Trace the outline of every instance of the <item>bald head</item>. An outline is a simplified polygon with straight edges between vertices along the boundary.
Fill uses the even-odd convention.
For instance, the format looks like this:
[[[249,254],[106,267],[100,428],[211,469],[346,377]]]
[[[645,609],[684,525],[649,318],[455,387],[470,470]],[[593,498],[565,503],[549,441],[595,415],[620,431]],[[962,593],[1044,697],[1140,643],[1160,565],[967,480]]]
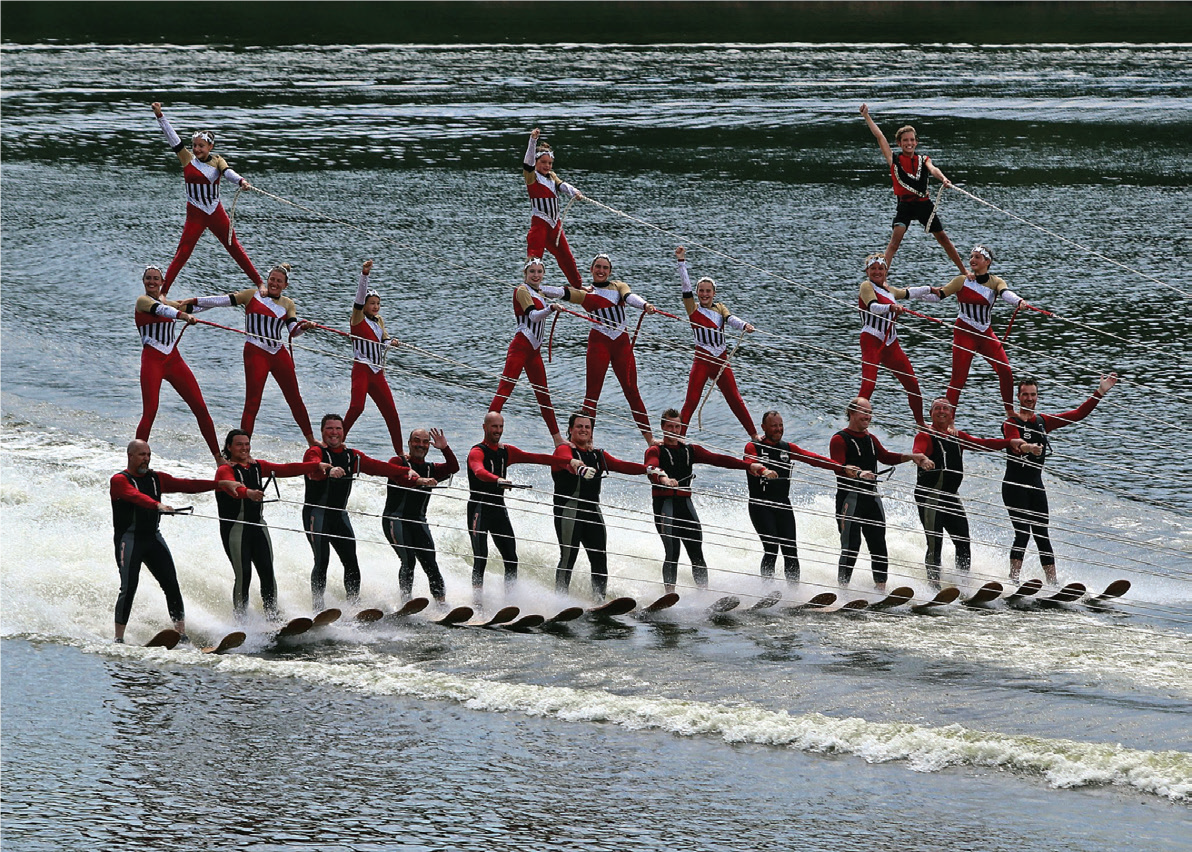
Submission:
[[[151,451],[148,442],[140,439],[135,439],[127,445],[127,470],[141,476],[148,472],[151,459]]]
[[[494,445],[499,444],[501,438],[503,434],[504,423],[504,419],[501,413],[493,411],[489,411],[486,415],[483,422],[484,440],[487,444]]]

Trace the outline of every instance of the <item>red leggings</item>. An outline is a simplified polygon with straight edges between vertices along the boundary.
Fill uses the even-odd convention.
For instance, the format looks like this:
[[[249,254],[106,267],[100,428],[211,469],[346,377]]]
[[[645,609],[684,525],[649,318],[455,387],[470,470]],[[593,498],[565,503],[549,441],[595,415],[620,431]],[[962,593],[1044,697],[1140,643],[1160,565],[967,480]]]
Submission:
[[[554,228],[550,228],[543,219],[533,216],[527,238],[527,256],[542,258],[544,249],[554,255],[559,267],[572,287],[581,287],[583,282],[560,221]]]
[[[1014,385],[1011,367],[1002,344],[991,329],[981,332],[962,327],[959,323],[955,326],[952,354],[952,375],[946,394],[949,401],[956,405],[967,379],[974,353],[980,353],[998,376],[1002,400],[1007,412],[1013,410]]]
[[[136,432],[136,439],[148,440],[158,409],[162,380],[169,382],[191,409],[197,420],[202,435],[213,455],[218,457],[220,449],[213,421],[192,372],[176,348],[167,355],[150,346],[144,346],[142,352],[140,378],[143,414]]]
[[[559,430],[547,383],[545,368],[539,349],[534,348],[524,334],[517,333],[509,346],[501,381],[488,410],[500,412],[524,370],[538,402],[541,415],[552,436],[558,434]]]
[[[266,379],[271,372],[290,408],[295,421],[306,437],[313,433],[308,412],[302,400],[297,382],[294,363],[287,349],[283,348],[272,354],[247,341],[243,353],[245,373],[246,394],[240,429],[252,435]]]
[[[210,230],[216,237],[250,279],[259,287],[263,284],[262,278],[253,265],[243,247],[232,232],[229,218],[221,203],[212,214],[205,213],[199,208],[189,202],[186,206],[186,216],[183,230],[176,252],[166,272],[162,293],[166,294],[180,271],[190,257],[198,241],[204,230]]]
[[[652,433],[647,412],[638,388],[636,365],[629,333],[623,333],[614,340],[594,329],[589,332],[586,361],[587,371],[586,392],[582,410],[584,414],[594,417],[608,368],[610,364],[621,386],[636,424],[644,436]]]
[[[876,384],[879,364],[884,366],[892,372],[906,390],[909,406],[916,422],[924,426],[923,401],[920,387],[911,365],[898,340],[885,344],[875,336],[867,333],[861,335],[862,367],[862,383],[858,396],[871,400]]]
[[[681,411],[681,421],[685,429],[698,405],[706,384],[710,380],[715,380],[731,409],[750,437],[757,435],[757,430],[738,389],[732,369],[726,365],[721,373],[721,366],[727,363],[724,355],[716,356],[698,348],[690,372],[686,398]]]
[[[364,409],[366,395],[371,396],[387,425],[396,456],[402,454],[402,436],[400,420],[384,371],[373,372],[367,365],[354,361],[352,369],[352,379],[350,404],[344,420],[344,430],[345,438]]]

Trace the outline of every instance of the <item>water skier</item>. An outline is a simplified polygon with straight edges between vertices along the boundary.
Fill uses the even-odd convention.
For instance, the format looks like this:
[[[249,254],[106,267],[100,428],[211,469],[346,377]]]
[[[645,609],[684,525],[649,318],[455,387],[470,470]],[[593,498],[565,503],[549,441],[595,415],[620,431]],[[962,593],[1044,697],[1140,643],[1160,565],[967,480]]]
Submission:
[[[444,581],[437,562],[434,540],[426,517],[431,491],[426,485],[415,487],[399,478],[389,478],[386,503],[382,515],[382,531],[400,560],[399,587],[402,604],[408,602],[412,597],[415,563],[420,564],[427,575],[430,593],[438,604],[445,605],[446,597]],[[444,481],[460,470],[459,463],[441,429],[415,429],[409,435],[409,453],[391,458],[390,464],[406,465],[424,480]],[[425,460],[432,445],[443,454],[444,462],[432,463]]]
[[[858,303],[863,325],[860,341],[862,357],[862,383],[857,396],[871,399],[876,386],[879,365],[884,366],[894,374],[907,393],[908,404],[916,423],[924,427],[922,392],[911,364],[900,344],[896,325],[897,317],[906,310],[895,303],[895,299],[908,299],[909,291],[887,284],[888,264],[881,254],[870,254],[865,261],[866,280],[861,282]]]
[[[143,273],[144,294],[136,298],[135,321],[143,345],[141,357],[140,382],[142,401],[142,416],[136,431],[136,437],[144,442],[148,440],[158,409],[162,381],[169,382],[194,413],[202,436],[218,466],[223,462],[213,421],[193,373],[176,347],[181,334],[175,334],[175,320],[180,319],[191,325],[197,321],[186,309],[190,303],[164,299],[163,274],[159,267],[150,264]]]
[[[1010,579],[1018,582],[1026,549],[1033,535],[1046,581],[1053,584],[1057,582],[1055,558],[1049,536],[1049,509],[1042,471],[1050,446],[1048,433],[1079,421],[1091,413],[1101,399],[1119,381],[1116,373],[1112,372],[1100,379],[1097,390],[1077,408],[1058,415],[1037,414],[1036,409],[1038,401],[1038,381],[1032,378],[1024,378],[1018,385],[1019,410],[1012,413],[1003,424],[1003,434],[1008,438],[1021,438],[1030,443],[1016,451],[1013,447],[1007,450],[1007,463],[1002,488],[1003,501],[1008,511],[1015,534],[1010,554]]]
[[[551,251],[570,286],[582,287],[582,279],[563,230],[562,217],[559,208],[559,193],[572,198],[584,198],[583,194],[573,186],[561,180],[553,171],[554,156],[550,146],[544,142],[539,144],[540,130],[536,127],[531,132],[523,163],[523,176],[532,207],[531,226],[527,236],[527,257],[542,259],[544,250]]]
[[[728,469],[747,470],[755,476],[774,479],[779,475],[757,460],[751,461],[711,452],[696,444],[683,442],[683,426],[679,412],[673,408],[665,410],[661,416],[662,442],[647,449],[644,459],[654,486],[652,490],[654,521],[664,546],[663,581],[666,593],[675,592],[680,547],[685,548],[691,562],[693,579],[697,588],[706,589],[708,585],[708,570],[702,547],[702,528],[694,505],[691,488],[695,464],[705,464]]]
[[[382,415],[389,432],[394,451],[399,456],[402,452],[402,436],[400,419],[385,372],[385,360],[388,349],[399,344],[397,339],[389,336],[380,313],[381,301],[380,294],[369,286],[369,277],[373,264],[371,259],[363,264],[350,320],[354,357],[352,368],[350,404],[344,421],[345,438],[363,411],[366,395],[371,397]]]
[[[287,328],[290,338],[296,337],[314,325],[311,321],[297,319],[294,301],[282,294],[289,285],[290,264],[280,264],[269,271],[265,292],[249,289],[226,295],[200,297],[192,300],[200,310],[238,305],[244,305],[247,338],[243,350],[245,378],[245,401],[240,428],[252,435],[266,379],[272,374],[281,390],[294,418],[310,447],[318,443],[314,437],[309,415],[298,386],[293,358],[284,345],[282,334]]]
[[[223,178],[245,189],[252,187],[250,183],[231,169],[222,157],[211,153],[215,143],[214,132],[201,130],[193,135],[191,149],[187,150],[163,113],[160,101],[151,105],[165,138],[182,163],[187,202],[185,223],[176,252],[166,272],[162,293],[167,294],[174,280],[191,255],[204,230],[211,231],[258,289],[264,286],[262,279],[232,230],[230,219],[220,200],[220,188]]]
[[[554,312],[561,310],[561,306],[546,303],[542,297],[541,283],[544,276],[545,268],[540,258],[530,257],[523,267],[524,283],[514,290],[513,307],[517,325],[517,330],[509,346],[501,380],[495,395],[489,407],[490,411],[501,412],[524,370],[537,400],[542,418],[546,425],[556,446],[566,441],[560,433],[547,382],[545,367],[541,354],[546,319]]]
[[[687,270],[684,246],[675,249],[681,285],[681,298],[688,317],[695,343],[695,356],[690,370],[686,397],[680,415],[685,431],[708,381],[712,381],[722,392],[728,405],[751,439],[758,439],[757,428],[738,389],[728,358],[724,332],[725,326],[748,334],[755,330],[753,325],[733,315],[723,303],[715,302],[716,286],[712,278],[704,277],[697,282],[693,293]]]
[[[888,564],[884,510],[876,486],[877,463],[893,465],[914,461],[922,470],[931,470],[935,464],[921,452],[901,454],[888,451],[869,430],[873,409],[868,399],[856,396],[846,407],[848,426],[834,434],[830,442],[830,457],[845,469],[837,475],[836,512],[841,544],[841,553],[838,564],[838,582],[841,587],[849,584],[860,549],[862,534],[868,546],[875,589],[884,593],[887,580]]]
[[[945,232],[942,222],[936,213],[928,189],[929,176],[933,176],[947,187],[952,184],[927,155],[916,153],[918,142],[916,130],[908,125],[898,129],[895,139],[899,150],[897,154],[893,152],[884,134],[870,116],[867,104],[862,104],[859,110],[871,132],[877,140],[889,167],[897,200],[896,214],[894,218],[891,238],[885,253],[887,267],[892,266],[894,256],[911,222],[917,221],[929,230],[957,267],[962,276],[967,272],[957,250]]]

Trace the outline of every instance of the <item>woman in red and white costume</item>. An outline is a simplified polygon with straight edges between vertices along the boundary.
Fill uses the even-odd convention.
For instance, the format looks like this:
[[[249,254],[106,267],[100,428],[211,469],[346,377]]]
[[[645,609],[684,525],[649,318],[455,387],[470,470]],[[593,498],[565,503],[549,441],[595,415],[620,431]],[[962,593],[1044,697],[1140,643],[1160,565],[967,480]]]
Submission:
[[[992,306],[998,297],[1012,305],[1029,307],[1028,303],[1010,289],[1004,280],[988,272],[994,257],[989,247],[978,244],[972,249],[969,261],[972,277],[958,275],[943,287],[914,287],[907,290],[911,298],[935,302],[956,294],[959,304],[958,316],[955,322],[952,355],[952,373],[945,397],[955,407],[966,382],[974,354],[980,353],[998,376],[1001,395],[1007,418],[1014,415],[1014,385],[1011,367],[1002,344],[991,328]]]
[[[695,355],[690,372],[686,397],[680,415],[684,436],[708,381],[714,381],[724,395],[727,403],[751,439],[758,440],[758,431],[739,392],[732,369],[728,364],[724,332],[725,326],[748,333],[755,331],[754,326],[733,315],[723,303],[714,302],[716,289],[714,280],[706,277],[700,279],[693,294],[685,259],[685,247],[679,246],[675,251],[680,279],[682,301],[688,316],[695,343]]]
[[[160,102],[153,102],[152,107],[163,133],[182,164],[187,201],[185,223],[176,253],[166,272],[162,294],[167,294],[174,280],[189,258],[204,230],[210,230],[259,289],[264,287],[262,279],[232,230],[229,218],[220,200],[220,184],[223,177],[242,188],[250,188],[249,182],[233,171],[222,157],[212,154],[215,138],[211,131],[199,131],[192,139],[192,150],[187,150],[163,113]]]
[[[180,334],[175,335],[175,321],[180,318],[190,325],[195,323],[195,317],[184,310],[191,305],[189,301],[174,302],[163,298],[163,273],[159,267],[150,264],[143,273],[144,294],[136,299],[135,322],[143,344],[140,375],[142,402],[142,416],[136,432],[136,439],[147,441],[157,413],[162,381],[168,381],[192,410],[198,422],[201,433],[218,464],[224,463],[212,418],[193,374],[177,349]]]
[[[564,297],[567,301],[580,305],[596,319],[589,333],[586,362],[587,373],[585,398],[581,412],[593,418],[610,363],[623,390],[633,418],[647,444],[653,446],[654,440],[646,409],[638,388],[636,363],[631,338],[627,331],[625,304],[638,308],[649,314],[656,312],[656,308],[640,296],[631,292],[628,284],[622,281],[610,281],[612,266],[609,254],[597,254],[590,268],[592,279],[592,289],[542,287],[543,294],[553,298]]]
[[[523,163],[523,175],[532,206],[531,226],[527,236],[527,258],[542,258],[544,250],[550,251],[571,286],[580,288],[583,282],[563,230],[559,206],[559,193],[582,200],[583,194],[573,186],[563,181],[552,171],[554,159],[550,146],[545,143],[538,145],[541,130],[534,128],[531,133]]]
[[[397,339],[389,336],[380,313],[381,300],[378,291],[369,288],[369,277],[374,261],[368,260],[363,264],[350,322],[354,354],[350,404],[343,422],[345,438],[363,411],[366,396],[371,396],[385,420],[396,454],[401,455],[403,450],[400,418],[383,368],[388,348],[400,344]]]
[[[862,383],[857,396],[871,400],[876,386],[879,365],[884,366],[892,372],[905,389],[911,411],[916,423],[925,428],[922,393],[911,363],[899,343],[896,324],[898,315],[906,310],[896,304],[895,299],[909,298],[907,289],[890,286],[886,283],[888,271],[887,262],[880,252],[866,257],[864,270],[867,276],[860,286],[858,305],[862,319],[862,331],[860,341],[862,357]]]
[[[536,397],[542,418],[551,434],[556,447],[567,441],[560,433],[547,382],[545,367],[540,351],[545,335],[545,323],[552,313],[561,310],[561,306],[547,304],[542,297],[541,285],[545,270],[542,260],[533,256],[524,265],[524,283],[516,288],[513,297],[513,307],[518,329],[509,346],[501,380],[488,410],[500,413],[524,370]]]
[[[246,389],[245,403],[240,428],[251,437],[268,375],[273,375],[289,406],[293,417],[310,447],[319,444],[313,434],[309,415],[299,390],[293,359],[284,345],[283,332],[288,331],[289,338],[296,337],[314,325],[309,321],[297,319],[294,302],[281,294],[288,286],[289,264],[283,264],[270,269],[264,294],[253,288],[226,295],[199,297],[195,300],[196,310],[243,305],[245,309],[247,339],[243,349]]]

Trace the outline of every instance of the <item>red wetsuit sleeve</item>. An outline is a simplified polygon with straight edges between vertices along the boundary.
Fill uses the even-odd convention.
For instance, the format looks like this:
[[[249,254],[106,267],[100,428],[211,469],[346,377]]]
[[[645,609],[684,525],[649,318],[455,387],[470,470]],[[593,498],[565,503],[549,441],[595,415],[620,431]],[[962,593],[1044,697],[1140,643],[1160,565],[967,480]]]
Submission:
[[[715,466],[728,469],[748,470],[753,463],[731,456],[711,452],[697,444],[691,444],[693,462]]]
[[[492,483],[498,482],[501,479],[484,467],[484,452],[478,447],[473,447],[470,451],[468,457],[468,468],[480,481]]]
[[[445,461],[433,464],[431,470],[432,477],[438,480],[443,480],[459,472],[460,466],[457,458],[450,447],[445,447],[442,451]]]
[[[963,431],[957,431],[957,437],[965,449],[975,449],[993,451],[1007,450],[1010,446],[1010,440],[1007,438],[991,438],[989,439],[973,436]],[[916,452],[918,445],[917,440],[916,443]]]
[[[314,475],[320,472],[320,466],[322,459],[321,454],[317,460],[292,463],[273,463],[262,460],[257,460],[261,467],[262,476],[267,477],[272,475],[278,478],[286,478],[304,475]]]
[[[845,441],[839,434],[834,434],[830,440],[829,450],[829,454],[832,460],[843,466],[847,459]]]
[[[552,456],[552,462],[551,466],[552,472],[564,471],[569,469],[571,460],[574,458],[571,445],[565,443],[557,446]]]
[[[912,452],[917,453],[922,453],[925,455],[930,456],[933,448],[934,440],[932,435],[927,432],[919,432],[916,436],[913,443]]]
[[[1047,433],[1082,420],[1097,406],[1101,398],[1094,394],[1077,408],[1059,415],[1042,415],[1044,428]]]
[[[879,462],[889,465],[895,465],[903,463],[902,454],[896,453],[886,450],[876,436],[872,436],[876,457]]]
[[[219,466],[214,478],[216,482],[227,481],[237,481],[230,463]],[[237,487],[235,496],[239,498],[243,498],[247,491],[247,487],[242,484]]]
[[[358,466],[360,471],[367,474],[389,478],[403,479],[413,481],[419,478],[416,472],[402,464],[386,462],[368,457],[359,451],[355,451],[355,455],[358,460]]]
[[[641,475],[646,473],[647,465],[618,459],[606,451],[603,454],[609,471],[630,475]]]
[[[555,457],[553,454],[542,454],[523,451],[512,445],[505,444],[505,447],[508,453],[508,465],[523,463],[536,464],[554,467]]]
[[[158,506],[158,502],[151,497],[140,492],[124,473],[117,473],[110,479],[110,495],[112,499],[119,500],[130,503],[141,508],[154,509]]]
[[[825,457],[811,451],[802,448],[792,443],[790,446],[792,450],[801,461],[811,466],[836,472],[842,472],[842,465],[837,463],[833,459]]]
[[[303,461],[304,464],[312,462],[316,462],[316,470],[308,475],[313,479],[320,480],[327,478],[327,474],[323,473],[322,470],[317,468],[318,463],[323,461],[323,449],[320,445],[309,446],[304,454]]]
[[[213,491],[216,486],[215,479],[203,480],[174,477],[162,472],[157,472],[161,488],[163,493],[185,493],[192,494]]]
[[[661,472],[648,475],[650,481],[657,485],[666,474],[661,471],[660,458],[660,448],[656,445],[652,445],[645,451],[644,462],[645,467],[659,470]]]

